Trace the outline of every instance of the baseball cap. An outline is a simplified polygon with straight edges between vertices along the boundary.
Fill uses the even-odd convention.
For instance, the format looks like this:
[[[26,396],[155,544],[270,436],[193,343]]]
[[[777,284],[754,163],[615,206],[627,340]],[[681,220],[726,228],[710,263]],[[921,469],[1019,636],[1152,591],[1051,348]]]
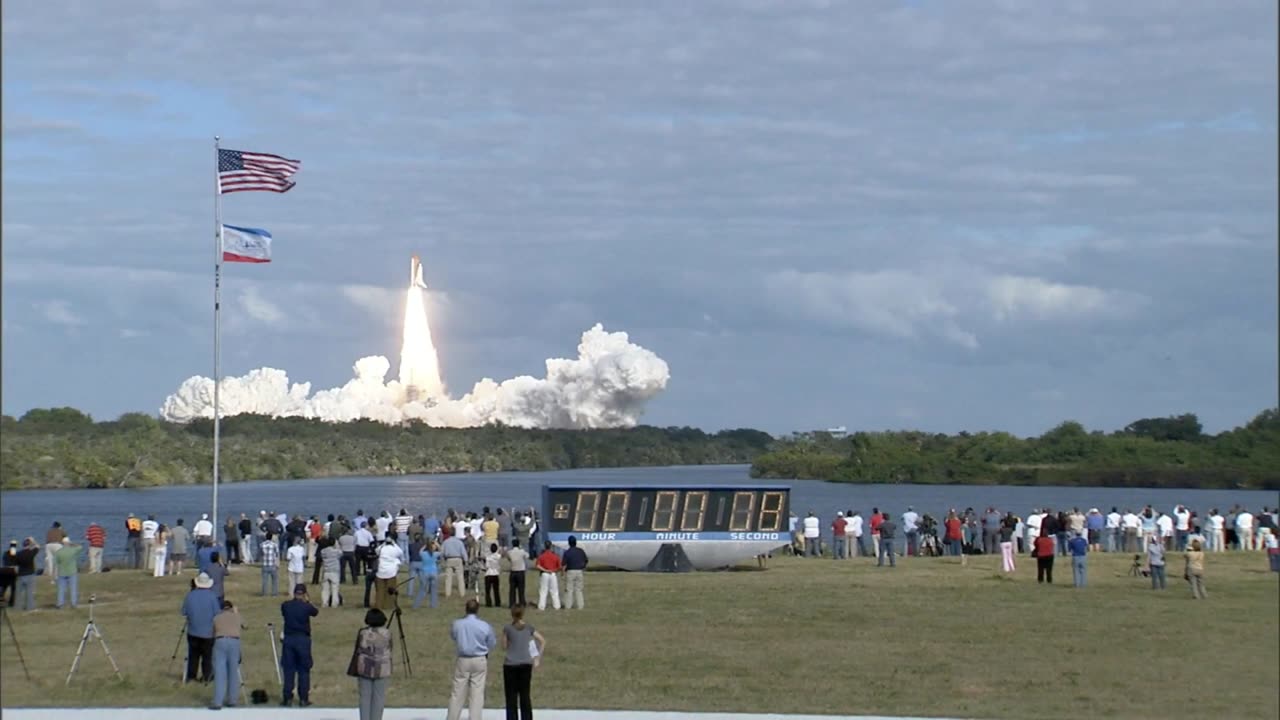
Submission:
[[[308,593],[306,585],[302,583],[299,583],[294,586],[293,594],[297,595],[300,594],[304,594]]]

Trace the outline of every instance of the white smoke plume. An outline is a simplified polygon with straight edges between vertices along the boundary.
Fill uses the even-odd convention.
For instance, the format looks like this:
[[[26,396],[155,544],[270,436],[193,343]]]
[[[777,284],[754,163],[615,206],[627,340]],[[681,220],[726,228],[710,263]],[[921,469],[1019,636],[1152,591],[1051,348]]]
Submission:
[[[386,381],[391,363],[383,356],[362,357],[354,366],[355,378],[341,387],[312,393],[310,383],[291,384],[284,370],[266,368],[254,370],[241,377],[224,377],[219,394],[222,415],[253,413],[283,417],[296,416],[341,422],[364,418],[392,424],[415,419],[441,427],[472,427],[496,422],[525,428],[603,428],[636,426],[647,402],[664,389],[669,378],[668,364],[652,352],[631,342],[625,332],[606,332],[599,323],[582,334],[577,359],[548,359],[546,378],[522,376],[499,382],[486,378],[475,384],[470,392],[457,399],[446,396],[442,385],[437,394],[408,392],[399,380]],[[174,423],[213,417],[213,380],[195,375],[187,380],[162,404],[161,417]]]

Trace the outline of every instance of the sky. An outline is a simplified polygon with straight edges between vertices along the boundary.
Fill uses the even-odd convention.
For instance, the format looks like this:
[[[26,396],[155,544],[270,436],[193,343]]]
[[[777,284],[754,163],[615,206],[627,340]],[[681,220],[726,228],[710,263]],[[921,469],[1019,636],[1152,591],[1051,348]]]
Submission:
[[[544,371],[545,357],[573,357],[580,334],[598,321],[666,359],[672,380],[644,415],[648,424],[787,431],[831,427],[1040,433],[1069,418],[1108,431],[1140,418],[1195,411],[1210,432],[1233,428],[1277,401],[1277,3],[1266,0],[1203,2],[762,2],[379,2],[313,3],[19,0],[3,3],[3,390],[3,413],[70,404],[105,420],[131,410],[153,413],[189,375],[212,375],[213,143],[303,160],[292,192],[226,195],[223,221],[272,230],[275,261],[264,266],[228,265],[223,275],[223,374],[274,366],[319,389],[343,384],[362,355],[396,356],[409,256],[422,255],[441,368],[450,387]]]

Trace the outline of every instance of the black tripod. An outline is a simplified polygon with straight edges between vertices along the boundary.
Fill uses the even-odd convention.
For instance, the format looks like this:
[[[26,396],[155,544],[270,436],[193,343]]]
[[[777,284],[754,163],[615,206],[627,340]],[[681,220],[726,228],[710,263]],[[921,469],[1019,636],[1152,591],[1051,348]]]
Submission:
[[[2,616],[7,627],[10,636],[12,640],[25,676],[29,683],[31,678],[24,658],[10,617],[7,611],[7,607],[2,603],[0,603],[0,616]]]
[[[388,620],[388,626],[393,619],[397,627],[403,661],[406,669],[406,675],[412,677],[412,672],[411,661],[402,621],[402,612],[399,602],[399,589],[412,580],[411,578],[387,590],[393,599],[394,607]]]
[[[172,669],[172,665],[176,658],[186,636],[187,624],[187,620],[184,618],[172,656],[169,666],[169,673]],[[188,679],[186,666],[187,662],[184,655],[184,663],[181,669],[182,676],[181,684],[185,685]]]
[[[94,604],[96,596],[91,595],[89,607],[90,611],[89,618],[67,678],[65,683],[68,687],[77,669],[86,646],[90,640],[97,640],[101,646],[112,666],[118,679],[124,679],[105,641],[94,620]]]

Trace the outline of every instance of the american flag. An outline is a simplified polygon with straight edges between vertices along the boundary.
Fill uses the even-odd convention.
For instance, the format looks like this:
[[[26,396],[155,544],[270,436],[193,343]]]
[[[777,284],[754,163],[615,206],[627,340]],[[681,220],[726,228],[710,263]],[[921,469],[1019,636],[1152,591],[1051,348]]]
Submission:
[[[289,178],[297,172],[300,167],[300,161],[288,159],[277,155],[225,149],[220,149],[218,161],[219,190],[223,194],[242,191],[267,191],[285,193],[295,185]]]

